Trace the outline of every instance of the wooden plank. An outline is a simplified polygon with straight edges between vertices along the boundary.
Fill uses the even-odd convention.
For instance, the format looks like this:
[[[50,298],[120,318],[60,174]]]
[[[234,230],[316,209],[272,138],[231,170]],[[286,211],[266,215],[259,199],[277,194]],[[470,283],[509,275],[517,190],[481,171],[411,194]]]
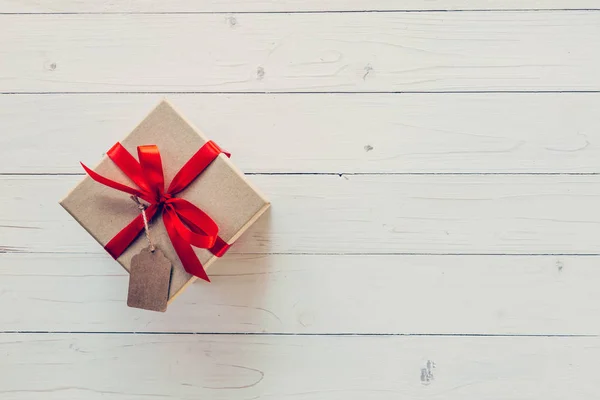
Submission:
[[[597,238],[600,234],[600,211],[597,206],[600,190],[600,176],[534,176],[486,175],[482,176],[428,175],[379,175],[375,176],[353,175],[258,175],[251,178],[273,204],[272,210],[258,221],[233,247],[233,252],[259,254],[283,253],[364,254],[416,253],[455,254],[543,254],[547,253],[598,254]],[[3,251],[20,252],[103,252],[96,242],[56,203],[82,176],[2,176],[0,180],[1,191],[0,196],[0,233]]]
[[[278,92],[453,91],[533,91],[600,90],[600,12],[573,12],[366,13],[286,14],[249,14],[230,17],[219,14],[106,15],[1,15],[0,22],[3,32],[0,44],[4,57],[0,68],[1,92],[125,92],[147,91],[170,92]]]
[[[599,338],[436,337],[282,337],[163,335],[19,335],[0,335],[0,345],[4,349],[3,360],[4,369],[0,392],[5,400],[21,400],[42,397],[46,400],[91,399],[230,399],[357,399],[424,399],[443,398],[448,400],[492,398],[496,399],[517,398],[524,400],[578,398],[592,399],[597,395],[596,361],[600,354]]]
[[[125,307],[128,276],[109,256],[100,255],[45,254],[1,254],[0,262],[0,327],[4,331],[154,332],[286,333],[319,334],[452,334],[587,335],[600,333],[600,293],[597,289],[600,273],[597,257],[517,256],[315,256],[281,255],[259,256],[229,255],[210,269],[212,284],[197,283],[188,288],[170,307],[166,314],[151,313]]]
[[[570,9],[597,8],[598,4],[593,0],[485,0],[404,0],[400,3],[394,0],[331,0],[325,1],[309,0],[212,0],[199,2],[192,0],[172,0],[167,2],[155,0],[132,0],[125,2],[117,2],[108,0],[89,2],[78,0],[31,1],[25,2],[18,0],[0,0],[0,11],[4,13],[92,13],[115,12],[135,13],[194,12],[262,12],[284,11],[288,12],[301,11],[343,11],[398,10],[414,11],[429,10],[482,10],[547,9]]]
[[[600,105],[600,93],[577,94],[426,94],[248,95],[172,95],[168,97],[184,115],[213,139],[231,152],[237,165],[246,172],[415,172],[419,173],[476,172],[528,173],[533,172],[596,172],[600,170],[600,147],[594,145],[600,138],[600,120],[597,116]],[[0,173],[82,173],[79,160],[94,164],[107,149],[123,137],[156,105],[162,96],[138,94],[0,96],[0,147],[7,149],[0,159]]]

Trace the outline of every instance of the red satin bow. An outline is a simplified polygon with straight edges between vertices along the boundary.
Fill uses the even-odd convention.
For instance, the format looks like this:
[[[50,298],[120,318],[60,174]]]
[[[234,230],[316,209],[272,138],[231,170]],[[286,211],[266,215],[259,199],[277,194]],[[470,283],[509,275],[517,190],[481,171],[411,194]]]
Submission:
[[[207,141],[175,175],[166,192],[164,188],[164,178],[160,154],[156,145],[137,146],[139,163],[120,143],[116,143],[106,154],[140,189],[135,189],[103,177],[81,163],[83,167],[92,179],[107,186],[143,199],[150,204],[145,212],[149,220],[158,212],[162,210],[164,224],[173,246],[187,272],[207,281],[210,281],[202,265],[193,251],[192,246],[207,249],[220,258],[230,246],[218,234],[218,226],[206,213],[188,201],[174,196],[185,188],[221,153],[231,156],[224,152],[212,141]],[[143,216],[140,214],[114,237],[104,248],[116,259],[124,252],[144,228]]]

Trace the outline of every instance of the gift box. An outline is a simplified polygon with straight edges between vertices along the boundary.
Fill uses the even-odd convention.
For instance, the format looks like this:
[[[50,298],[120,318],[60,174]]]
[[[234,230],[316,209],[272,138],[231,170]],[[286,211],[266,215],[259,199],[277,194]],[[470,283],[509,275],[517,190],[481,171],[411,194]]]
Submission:
[[[108,152],[101,162],[59,203],[129,272],[134,257],[149,245],[144,233],[144,225],[141,218],[139,204],[144,204],[147,214],[150,239],[172,264],[168,296],[169,303],[199,276],[207,280],[201,270],[207,268],[269,208],[269,202],[234,165],[223,151],[188,122],[166,101],[162,101],[130,134]],[[141,198],[136,205],[131,195]],[[114,181],[111,188],[103,179]],[[156,189],[162,185],[164,179],[164,190]],[[205,248],[196,247],[206,242]],[[163,176],[159,175],[161,163]],[[209,219],[217,223],[215,228]]]

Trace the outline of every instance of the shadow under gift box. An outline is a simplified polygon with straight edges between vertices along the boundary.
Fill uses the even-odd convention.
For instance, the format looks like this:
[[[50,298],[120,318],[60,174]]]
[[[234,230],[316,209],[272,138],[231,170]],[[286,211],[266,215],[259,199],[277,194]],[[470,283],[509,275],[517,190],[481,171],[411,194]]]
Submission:
[[[208,214],[218,225],[220,237],[232,245],[271,205],[224,154],[220,154],[201,174],[176,196],[186,199]],[[188,122],[166,101],[162,101],[121,143],[133,155],[137,155],[137,146],[153,144],[158,146],[161,155],[166,188],[180,168],[209,140]],[[59,203],[104,247],[122,229],[139,215],[140,210],[127,194],[101,184],[87,176]],[[197,278],[186,272],[172,245],[164,225],[161,214],[157,214],[150,223],[150,230],[153,243],[172,261],[173,267],[169,293],[169,303],[191,283]],[[137,187],[107,156],[93,170],[108,178],[131,187]],[[141,233],[116,260],[129,272],[132,258],[149,244]],[[206,270],[217,257],[206,249],[193,247],[195,253]]]

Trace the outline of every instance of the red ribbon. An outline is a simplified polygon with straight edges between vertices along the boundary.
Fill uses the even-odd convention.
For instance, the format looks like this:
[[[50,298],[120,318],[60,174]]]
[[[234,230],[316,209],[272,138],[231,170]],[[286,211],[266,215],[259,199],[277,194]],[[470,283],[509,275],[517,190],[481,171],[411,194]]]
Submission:
[[[140,189],[135,189],[103,177],[81,163],[83,167],[90,177],[101,184],[138,197],[150,203],[145,211],[149,221],[158,212],[162,211],[164,224],[173,246],[187,272],[207,281],[210,281],[202,265],[195,254],[192,246],[207,249],[220,258],[231,246],[218,236],[218,226],[206,213],[185,199],[173,197],[184,189],[221,153],[231,156],[222,150],[213,141],[208,141],[197,151],[175,176],[165,192],[164,187],[164,178],[160,153],[156,145],[137,146],[139,163],[120,143],[116,143],[106,154]],[[129,246],[144,228],[143,216],[140,214],[107,243],[105,248],[116,260]]]

